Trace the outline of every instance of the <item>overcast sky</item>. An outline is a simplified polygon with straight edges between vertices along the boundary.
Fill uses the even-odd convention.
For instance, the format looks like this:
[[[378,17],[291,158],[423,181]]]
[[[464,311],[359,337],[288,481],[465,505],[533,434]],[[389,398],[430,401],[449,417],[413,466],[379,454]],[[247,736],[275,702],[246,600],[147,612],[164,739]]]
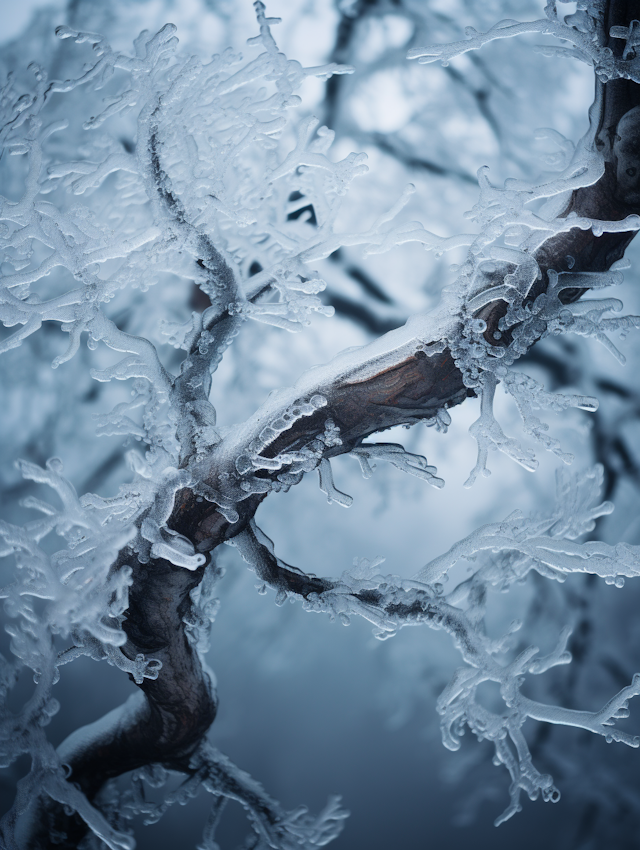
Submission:
[[[36,10],[45,6],[55,5],[62,6],[62,0],[20,0],[19,3],[14,0],[0,0],[0,43],[6,42],[11,40],[22,31],[28,22],[31,16]]]

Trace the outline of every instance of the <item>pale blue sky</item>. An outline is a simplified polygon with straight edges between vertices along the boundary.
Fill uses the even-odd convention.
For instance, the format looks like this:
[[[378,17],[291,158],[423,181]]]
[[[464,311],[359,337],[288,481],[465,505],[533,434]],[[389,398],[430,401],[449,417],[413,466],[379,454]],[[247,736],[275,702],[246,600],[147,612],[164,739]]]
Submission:
[[[45,6],[56,5],[62,5],[61,0],[20,0],[20,3],[15,0],[0,0],[0,43],[9,41],[19,34],[26,25],[34,11]]]

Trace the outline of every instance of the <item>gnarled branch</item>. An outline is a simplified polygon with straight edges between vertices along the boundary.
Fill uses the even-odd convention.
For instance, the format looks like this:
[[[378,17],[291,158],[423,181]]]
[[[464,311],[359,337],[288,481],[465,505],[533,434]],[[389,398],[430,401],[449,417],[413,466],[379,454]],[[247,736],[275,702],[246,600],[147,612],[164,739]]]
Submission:
[[[133,549],[122,550],[114,569],[126,563],[134,568],[124,627],[128,642],[121,649],[128,658],[151,654],[163,663],[158,679],[144,679],[134,705],[74,734],[61,748],[61,756],[71,769],[70,778],[91,800],[108,779],[153,762],[189,774],[192,758],[216,715],[216,692],[185,632],[191,592],[199,584],[219,544],[235,539],[242,548],[259,547],[254,565],[260,578],[276,588],[307,598],[334,591],[335,580],[315,578],[283,565],[254,536],[250,525],[260,503],[281,478],[283,456],[296,456],[299,467],[282,486],[289,486],[303,475],[305,451],[311,468],[335,456],[355,451],[369,435],[398,425],[433,419],[439,411],[459,404],[472,395],[447,343],[446,327],[463,319],[436,314],[413,317],[404,327],[393,330],[361,349],[342,354],[328,364],[306,373],[293,388],[275,393],[249,420],[214,446],[205,458],[194,458],[193,434],[184,434],[182,464],[198,476],[198,487],[179,490],[167,527],[188,539],[208,563],[190,572],[159,558],[140,564]],[[575,190],[563,214],[617,221],[640,212],[640,193],[627,168],[619,168],[621,158],[630,156],[624,144],[640,145],[640,122],[634,110],[640,106],[640,87],[626,79],[596,84],[598,108],[596,142],[605,159],[604,175],[595,184]],[[532,301],[546,290],[549,271],[604,271],[622,257],[636,231],[596,234],[576,227],[544,241],[532,254],[542,274],[527,297]],[[66,847],[76,846],[85,829],[83,823],[71,820],[51,802],[33,814],[28,846],[47,846],[46,834],[52,822],[68,835]],[[204,250],[200,265],[214,279],[222,277],[229,292],[234,288],[233,274],[211,243],[192,229]],[[484,337],[494,347],[508,344],[495,336],[508,305],[499,299],[483,306],[477,314],[487,325]],[[611,0],[607,7],[605,31],[630,24],[635,5],[628,0]],[[238,322],[224,307],[209,314],[207,331],[229,336]],[[180,227],[190,227],[178,200],[162,178],[164,207]],[[237,487],[233,513],[216,501],[221,478]],[[404,610],[399,600],[396,617],[429,618],[427,607]],[[157,140],[151,139],[150,153],[157,175],[162,175]],[[578,299],[586,290],[578,288],[563,291],[566,304]],[[194,345],[190,369],[204,371]],[[620,56],[624,45],[611,38],[611,49]],[[360,598],[361,606],[375,609],[376,599]],[[327,439],[327,429],[335,429],[340,439]],[[287,423],[280,430],[273,425],[284,417]],[[304,405],[311,406],[303,415],[295,412]],[[177,381],[187,391],[187,379]]]

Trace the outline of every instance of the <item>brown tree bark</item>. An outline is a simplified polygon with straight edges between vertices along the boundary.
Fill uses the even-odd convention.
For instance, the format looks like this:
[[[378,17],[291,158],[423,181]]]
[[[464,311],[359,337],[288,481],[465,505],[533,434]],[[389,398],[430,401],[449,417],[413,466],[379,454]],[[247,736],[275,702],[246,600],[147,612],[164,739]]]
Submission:
[[[192,572],[160,559],[140,564],[132,550],[123,550],[115,567],[127,563],[134,569],[124,627],[128,640],[122,651],[131,659],[140,653],[163,661],[158,679],[145,679],[139,686],[143,695],[135,709],[93,733],[90,726],[84,736],[73,736],[62,748],[64,761],[71,766],[71,781],[77,783],[91,800],[108,779],[152,762],[189,773],[189,760],[215,718],[218,697],[187,637],[184,620],[190,608],[190,593],[202,579],[207,565]],[[438,409],[462,403],[474,391],[468,390],[448,348],[440,349],[437,329],[432,339],[407,342],[406,331],[393,331],[360,351],[360,370],[341,370],[339,359],[328,380],[324,371],[316,383],[311,375],[301,386],[299,401],[320,393],[328,402],[313,415],[300,418],[263,452],[269,458],[281,452],[299,450],[321,435],[328,418],[339,427],[342,444],[325,450],[325,458],[349,452],[366,437],[399,424],[432,418]],[[575,191],[564,213],[619,221],[631,214],[640,214],[640,198],[622,190],[613,144],[621,117],[640,104],[640,87],[626,79],[595,84],[603,89],[603,103],[596,141],[605,159],[605,171],[598,183]],[[534,298],[546,289],[548,270],[568,271],[567,256],[575,260],[572,271],[604,271],[621,258],[636,232],[595,234],[576,228],[547,240],[534,254],[543,275],[530,296]],[[255,494],[238,503],[239,520],[230,523],[214,504],[185,488],[176,497],[169,527],[190,540],[210,561],[219,545],[246,530],[265,494]],[[305,597],[312,593],[321,594],[333,586],[332,580],[308,576],[266,555],[259,578],[276,588]],[[75,847],[87,828],[80,820],[66,817],[54,803],[42,807],[32,829],[29,847],[48,847],[51,828],[68,832],[65,847]],[[610,0],[607,9],[606,33],[613,26],[627,26],[637,13],[637,3],[627,0]],[[506,341],[493,338],[506,303],[496,300],[477,313],[487,321],[486,340],[493,345],[504,345]],[[212,452],[205,482],[214,488],[219,473],[228,471],[218,464],[223,452]],[[266,423],[266,412],[260,409],[248,422],[250,434],[257,435]],[[625,43],[619,39],[606,39],[615,55],[621,56]],[[566,301],[577,300],[586,290],[565,290]],[[382,369],[375,364],[383,348],[387,352]],[[295,387],[286,398],[296,399]],[[271,474],[262,470],[258,475],[267,478]],[[640,135],[633,140],[640,147]],[[375,606],[375,597],[366,601]]]

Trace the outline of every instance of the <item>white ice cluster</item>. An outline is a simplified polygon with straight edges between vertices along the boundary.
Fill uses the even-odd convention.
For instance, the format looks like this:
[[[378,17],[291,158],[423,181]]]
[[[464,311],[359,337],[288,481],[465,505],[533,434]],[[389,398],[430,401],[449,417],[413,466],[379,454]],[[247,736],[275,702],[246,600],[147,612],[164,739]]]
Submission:
[[[334,135],[311,117],[293,128],[289,113],[301,102],[296,92],[307,77],[351,72],[348,66],[305,67],[279,53],[263,3],[255,2],[259,34],[247,59],[227,51],[204,62],[179,55],[174,26],[139,35],[133,56],[113,50],[101,36],[59,27],[57,37],[92,47],[92,59],[77,77],[57,82],[33,64],[34,89],[22,93],[10,79],[0,93],[2,154],[16,157],[20,188],[0,201],[0,321],[15,331],[0,338],[0,352],[17,347],[48,322],[69,335],[69,346],[51,365],[59,368],[77,353],[82,340],[106,357],[91,374],[98,382],[131,381],[132,396],[97,418],[97,433],[139,440],[146,453],[129,452],[132,480],[113,498],[78,496],[54,458],[43,468],[23,461],[22,476],[54,489],[62,508],[31,497],[22,504],[43,516],[22,526],[0,522],[0,555],[16,559],[15,580],[0,592],[9,616],[13,661],[0,661],[0,695],[4,698],[25,666],[34,672],[35,691],[17,713],[0,708],[0,764],[7,766],[26,753],[33,762],[9,821],[42,791],[77,813],[112,850],[134,847],[126,823],[137,813],[155,821],[172,802],[184,802],[202,786],[216,797],[201,847],[212,850],[224,799],[235,799],[245,807],[259,845],[288,850],[323,846],[338,834],[345,815],[334,799],[316,820],[302,810],[284,812],[258,785],[205,743],[195,753],[184,785],[158,805],[146,802],[141,783],[163,784],[164,772],[153,767],[136,775],[129,796],[111,790],[99,812],[71,783],[43,728],[58,709],[51,693],[60,666],[82,655],[118,666],[139,683],[162,675],[159,660],[122,653],[131,571],[123,552],[145,565],[158,558],[192,571],[207,562],[191,541],[167,527],[177,493],[186,488],[216,505],[229,524],[238,521],[240,501],[289,488],[315,469],[327,499],[347,507],[353,500],[334,485],[330,459],[347,438],[327,411],[329,390],[344,378],[364,380],[400,354],[450,350],[467,387],[481,396],[481,415],[471,429],[480,451],[469,482],[486,473],[489,450],[496,448],[533,470],[534,454],[504,434],[492,411],[498,383],[515,398],[528,434],[564,461],[570,460],[534,411],[596,408],[591,397],[552,394],[512,367],[518,357],[543,336],[571,332],[595,338],[621,358],[607,334],[640,326],[638,317],[608,317],[622,308],[615,298],[563,303],[565,289],[598,289],[621,281],[620,270],[592,273],[550,270],[543,295],[530,297],[542,274],[534,255],[545,240],[576,228],[602,233],[640,230],[640,217],[610,222],[562,215],[570,191],[596,183],[604,171],[595,143],[599,104],[593,109],[590,131],[575,151],[559,136],[561,174],[536,186],[511,180],[499,189],[480,169],[480,199],[470,214],[480,233],[440,239],[418,223],[396,223],[415,188],[411,185],[365,232],[336,232],[341,201],[352,179],[366,170],[362,153],[334,162],[328,154]],[[531,646],[510,657],[511,634],[491,640],[484,626],[487,589],[505,590],[534,571],[551,580],[587,571],[619,586],[640,573],[638,548],[577,541],[611,505],[598,503],[600,469],[572,478],[560,474],[557,506],[547,517],[512,516],[474,532],[409,580],[378,574],[379,562],[361,563],[337,580],[315,579],[279,562],[268,539],[251,523],[233,542],[280,602],[299,596],[309,611],[326,612],[347,624],[353,615],[364,616],[385,639],[404,626],[424,624],[449,632],[464,661],[439,699],[444,743],[455,749],[465,727],[495,746],[495,759],[511,772],[511,801],[503,819],[518,811],[520,793],[557,800],[553,779],[535,769],[521,728],[528,718],[581,728],[636,747],[640,740],[615,727],[640,689],[638,675],[598,712],[576,711],[535,702],[520,693],[523,679],[569,661],[566,630],[547,657]],[[466,246],[470,250],[443,312],[447,321],[433,322],[424,341],[424,316],[355,355],[351,351],[271,397],[254,416],[231,432],[219,428],[210,398],[211,375],[248,318],[294,331],[314,312],[329,313],[317,296],[324,285],[310,265],[345,245],[365,245],[371,254],[411,241],[437,253]],[[627,42],[622,59],[615,59],[594,37],[599,4],[584,2],[562,23],[552,0],[545,20],[526,24],[503,21],[487,33],[468,32],[464,43],[411,52],[423,61],[447,60],[490,41],[527,32],[555,35],[575,45],[561,50],[593,64],[599,77],[640,80],[637,23],[610,34]],[[151,304],[146,327],[128,329],[108,305],[127,287],[145,291],[164,276],[183,286],[197,286],[205,308],[176,324]],[[357,442],[350,450],[367,478],[381,459],[440,488],[435,468],[396,444]],[[194,592],[186,628],[191,645],[205,652],[208,624],[216,613],[213,571]],[[506,712],[490,712],[476,698],[480,684],[497,682]],[[277,442],[307,421],[321,424],[295,447],[280,450]],[[491,344],[481,311],[497,301],[506,306]],[[477,558],[480,566],[446,593],[445,584],[460,560]],[[161,332],[184,356],[174,369],[153,341]],[[426,423],[445,431],[451,418],[443,406]],[[65,540],[62,549],[50,542],[54,531]],[[407,425],[421,417],[407,410]]]
[[[615,722],[629,716],[629,701],[640,693],[640,673],[597,711],[576,710],[538,702],[521,694],[527,675],[541,675],[556,666],[572,662],[566,647],[572,628],[563,629],[553,650],[542,657],[537,646],[520,646],[514,655],[515,635],[523,624],[514,620],[506,634],[492,639],[485,621],[490,590],[504,592],[516,584],[522,584],[533,570],[545,578],[563,582],[568,575],[587,572],[604,578],[606,582],[622,588],[625,577],[640,577],[640,546],[614,545],[577,540],[593,530],[597,518],[613,511],[612,503],[599,501],[603,475],[602,466],[573,476],[563,469],[558,472],[556,504],[548,514],[525,517],[517,510],[503,521],[485,525],[455,544],[449,551],[429,562],[412,580],[379,573],[381,561],[356,560],[354,569],[343,573],[339,581],[324,579],[322,587],[307,586],[304,592],[296,591],[289,579],[301,573],[274,557],[273,544],[254,524],[233,541],[252,568],[278,591],[276,602],[299,599],[307,611],[327,614],[348,626],[353,615],[363,617],[375,626],[374,635],[385,641],[403,627],[425,625],[448,633],[464,661],[440,696],[436,707],[441,715],[442,741],[448,749],[457,750],[466,727],[480,740],[489,740],[495,747],[494,765],[505,765],[511,777],[509,806],[495,822],[500,824],[521,809],[520,798],[523,791],[531,798],[555,802],[561,797],[550,776],[536,770],[522,728],[528,719],[583,729],[637,749],[640,737],[617,727]],[[478,689],[484,681],[498,684],[504,712],[489,710],[478,697]],[[469,562],[468,576],[461,579],[455,567],[462,561]]]
[[[119,816],[124,825],[135,816],[143,815],[145,824],[156,823],[172,804],[184,805],[202,789],[215,796],[198,850],[219,850],[215,834],[227,802],[232,799],[242,805],[253,828],[259,846],[291,850],[319,848],[331,842],[340,832],[349,813],[340,807],[340,797],[332,797],[317,817],[311,816],[305,806],[285,812],[278,803],[266,794],[262,786],[209,744],[205,742],[191,759],[191,773],[174,791],[168,792],[161,803],[151,802],[145,793],[145,784],[155,789],[162,787],[170,776],[165,769],[157,765],[134,772],[130,789],[121,795],[114,788],[108,804],[114,815]]]
[[[160,558],[192,571],[206,562],[190,541],[166,527],[178,489],[193,486],[192,469],[220,439],[209,395],[212,373],[247,318],[295,331],[315,312],[330,313],[316,295],[325,287],[308,262],[335,249],[334,224],[349,181],[365,170],[364,155],[352,154],[335,163],[328,154],[334,135],[311,118],[294,130],[291,110],[301,103],[296,91],[309,75],[322,78],[353,70],[336,64],[307,69],[278,51],[262,2],[254,3],[259,30],[244,58],[228,51],[205,62],[179,55],[174,25],[137,37],[132,56],[115,50],[99,35],[58,27],[57,36],[89,47],[89,60],[80,73],[64,81],[50,80],[42,68],[32,64],[33,88],[24,92],[11,77],[0,91],[0,154],[15,158],[7,196],[0,196],[0,321],[13,331],[0,337],[0,353],[18,347],[47,322],[69,335],[68,348],[51,363],[57,369],[75,356],[83,339],[100,360],[91,377],[100,382],[131,380],[131,398],[97,417],[97,434],[140,440],[146,451],[128,453],[132,479],[113,499],[88,494],[79,499],[55,457],[43,468],[22,461],[22,476],[55,489],[61,508],[31,497],[22,504],[44,516],[23,526],[0,523],[0,555],[16,560],[15,580],[0,592],[10,619],[13,659],[1,661],[0,758],[3,767],[28,753],[33,767],[21,784],[18,803],[2,827],[9,837],[25,801],[44,793],[77,812],[109,848],[133,848],[133,838],[118,830],[67,781],[63,764],[42,729],[59,708],[51,693],[60,666],[83,654],[119,667],[138,682],[159,677],[160,661],[139,654],[131,660],[120,650],[127,639],[121,627],[133,571],[118,555],[127,551],[141,564]],[[109,306],[128,287],[144,292],[164,277],[183,287],[199,287],[207,306],[177,328],[151,299],[146,326],[126,330],[126,320]],[[248,805],[251,788],[241,802],[267,820],[256,830],[272,847],[320,847],[335,835],[345,814],[334,804],[318,819]],[[216,607],[209,587],[199,587],[186,630],[195,647],[204,652],[207,629]],[[288,485],[318,464],[323,449],[336,443],[336,427],[327,419],[324,440],[292,459]],[[32,669],[37,688],[17,713],[8,710],[5,698],[25,666]],[[171,342],[185,352],[177,369],[155,343],[164,328]],[[248,447],[246,458],[253,471],[266,468],[269,461]],[[289,426],[286,413],[264,445]],[[216,795],[218,772],[210,765],[208,783]],[[246,476],[247,491],[255,491],[259,478]],[[229,517],[238,517],[231,504],[219,497]],[[309,402],[312,413],[326,401],[317,396]],[[315,210],[313,224],[302,214],[307,206]],[[64,549],[53,541],[53,531],[64,538]]]
[[[125,563],[114,569],[118,554],[133,537],[133,528],[116,520],[118,510],[97,499],[80,500],[71,484],[63,477],[61,460],[53,457],[44,468],[22,461],[19,466],[24,477],[55,490],[62,507],[28,496],[23,505],[43,515],[21,527],[0,521],[0,556],[13,555],[17,569],[14,581],[0,592],[11,621],[6,628],[11,636],[12,661],[2,660],[0,688],[0,762],[5,768],[25,753],[33,759],[30,773],[20,782],[18,806],[8,815],[8,827],[29,801],[42,792],[77,811],[93,831],[111,848],[132,848],[132,843],[119,843],[118,833],[76,787],[67,782],[64,768],[44,729],[60,706],[50,691],[59,679],[59,667],[82,655],[111,664],[131,674],[136,682],[157,678],[161,664],[157,660],[140,655],[130,660],[120,649],[127,639],[121,627],[131,581],[131,567]],[[18,711],[8,709],[7,697],[24,667],[32,670],[35,689]],[[66,541],[66,548],[56,550],[49,540],[54,531]],[[70,643],[68,650],[59,648]]]
[[[492,410],[498,384],[514,399],[528,436],[568,464],[574,457],[547,434],[548,426],[535,413],[539,410],[563,411],[572,407],[594,412],[599,404],[596,399],[580,395],[548,393],[536,380],[511,367],[534,343],[548,336],[571,333],[596,339],[622,363],[624,358],[608,335],[616,332],[623,336],[631,329],[640,327],[640,317],[610,315],[623,309],[622,301],[611,297],[574,300],[563,298],[566,290],[597,290],[622,283],[623,260],[606,272],[574,271],[575,259],[568,255],[561,264],[567,269],[542,269],[536,254],[545,242],[574,230],[591,231],[594,236],[640,230],[640,217],[631,214],[620,220],[607,221],[565,212],[573,191],[594,184],[602,177],[605,167],[597,136],[603,104],[602,85],[590,112],[590,129],[576,147],[555,131],[542,131],[560,150],[554,162],[560,172],[536,184],[508,178],[501,187],[491,184],[486,166],[478,171],[480,198],[467,217],[481,227],[479,234],[468,238],[469,252],[447,294],[449,315],[462,318],[445,335],[466,386],[482,398],[480,416],[470,429],[478,444],[478,460],[465,486],[471,486],[479,475],[489,475],[488,453],[499,449],[530,471],[538,467],[534,452],[504,433]],[[596,50],[589,60],[596,62],[598,6],[592,3],[578,4],[580,11],[563,23],[558,20],[554,2],[547,6],[547,21],[519,25],[506,20],[485,34],[470,34],[467,42],[410,53],[427,61],[439,58],[446,60],[495,39],[532,31],[550,33]],[[496,327],[487,327],[487,311],[500,305],[503,310]],[[435,243],[439,252],[460,245],[464,236],[451,246],[446,239]],[[608,78],[630,76],[617,63]],[[582,19],[590,21],[589,27],[577,25]]]
[[[604,22],[605,4],[600,0],[578,0],[576,11],[561,18],[558,9],[558,4],[566,4],[571,0],[549,0],[545,8],[545,19],[523,22],[507,19],[498,22],[486,32],[479,32],[473,27],[465,27],[465,40],[448,44],[412,48],[408,53],[408,58],[417,59],[422,64],[439,61],[446,66],[451,59],[473,50],[478,50],[488,43],[500,39],[510,38],[529,33],[552,36],[572,46],[546,46],[538,48],[542,54],[575,58],[594,67],[596,74],[604,81],[619,78],[640,82],[640,55],[637,49],[640,45],[640,22],[634,19],[628,27],[615,26],[610,29],[611,37],[623,40],[625,45],[621,58],[616,58],[610,48],[602,45],[597,36]]]
[[[175,490],[190,484],[187,472],[177,472],[186,459],[197,461],[220,439],[209,397],[211,374],[247,317],[293,330],[313,311],[328,312],[316,295],[325,285],[308,266],[311,256],[323,256],[335,249],[334,223],[348,183],[365,169],[361,154],[334,163],[327,155],[334,135],[312,118],[304,121],[292,138],[291,110],[301,102],[296,91],[307,77],[351,72],[351,68],[333,65],[306,69],[278,52],[262,2],[255,3],[260,34],[249,42],[255,55],[244,58],[228,51],[206,63],[178,55],[174,25],[168,24],[153,37],[144,31],[136,40],[133,57],[113,50],[101,36],[58,27],[57,37],[91,45],[94,57],[80,76],[59,83],[34,64],[35,90],[21,95],[10,79],[2,90],[2,141],[4,153],[27,161],[19,199],[0,198],[1,244],[6,270],[0,283],[0,318],[5,326],[19,328],[0,342],[0,351],[16,347],[45,322],[57,323],[70,337],[69,349],[52,363],[57,368],[75,355],[84,333],[91,350],[100,343],[123,356],[91,374],[99,382],[132,380],[132,397],[97,418],[98,434],[130,436],[147,444],[146,458],[135,461],[133,486],[123,496],[129,523],[146,513],[136,548],[142,558],[158,555],[193,569],[202,559],[165,527]],[[106,306],[125,287],[145,290],[169,274],[186,286],[194,281],[211,304],[180,328],[152,310],[144,335],[123,331]],[[177,376],[168,369],[152,340],[160,326],[185,353]],[[307,206],[314,210],[314,225],[296,213]],[[82,115],[82,127],[64,117],[75,110]],[[85,93],[104,91],[102,101]],[[123,133],[130,133],[136,141],[122,142]]]

